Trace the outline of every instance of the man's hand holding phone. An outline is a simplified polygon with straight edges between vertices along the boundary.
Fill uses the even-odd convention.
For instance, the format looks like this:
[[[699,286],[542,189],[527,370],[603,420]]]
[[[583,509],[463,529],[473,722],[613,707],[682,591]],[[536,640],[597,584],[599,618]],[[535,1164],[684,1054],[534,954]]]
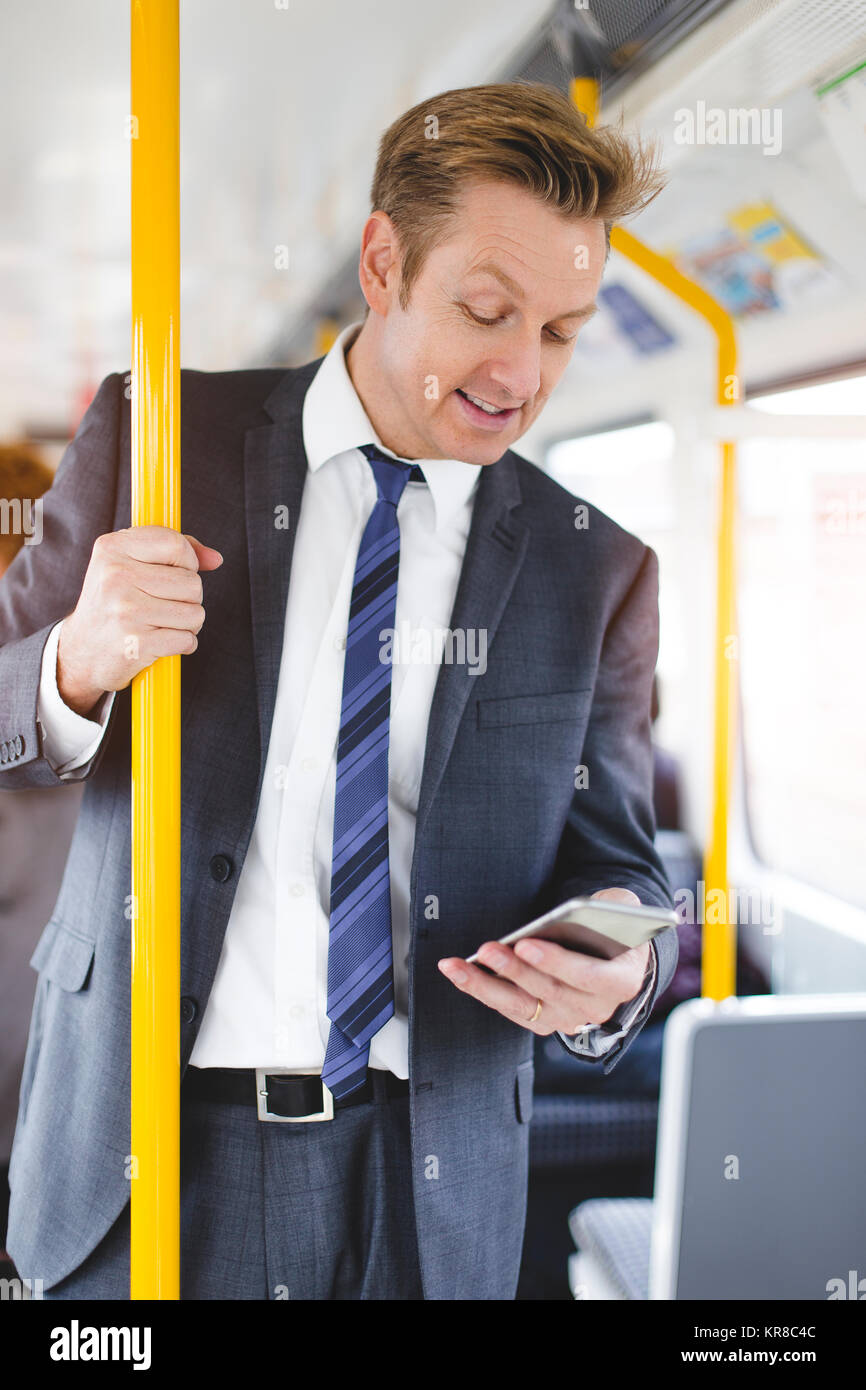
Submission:
[[[478,949],[477,958],[492,974],[461,958],[444,958],[438,962],[439,969],[456,987],[535,1034],[546,1036],[559,1031],[570,1037],[586,1027],[606,1023],[619,1005],[637,997],[643,984],[651,945],[647,942],[622,952],[611,959],[596,958],[534,936],[527,936],[511,945],[488,941]],[[614,887],[595,891],[590,899],[640,907],[639,897],[626,888]]]

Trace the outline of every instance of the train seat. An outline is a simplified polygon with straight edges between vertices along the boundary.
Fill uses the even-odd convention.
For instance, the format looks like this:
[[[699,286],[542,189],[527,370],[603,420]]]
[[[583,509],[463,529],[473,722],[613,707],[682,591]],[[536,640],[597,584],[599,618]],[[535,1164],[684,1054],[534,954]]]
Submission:
[[[570,1261],[569,1276],[573,1296],[594,1299],[809,1300],[846,1296],[851,1271],[862,1271],[866,1234],[866,1191],[861,1180],[866,1156],[866,1109],[851,1102],[862,1090],[862,1058],[866,1041],[866,993],[691,1000],[676,1007],[665,1027],[653,1200],[595,1199],[578,1204],[568,1221],[579,1254]],[[845,1143],[827,1143],[833,1135],[845,1135]]]

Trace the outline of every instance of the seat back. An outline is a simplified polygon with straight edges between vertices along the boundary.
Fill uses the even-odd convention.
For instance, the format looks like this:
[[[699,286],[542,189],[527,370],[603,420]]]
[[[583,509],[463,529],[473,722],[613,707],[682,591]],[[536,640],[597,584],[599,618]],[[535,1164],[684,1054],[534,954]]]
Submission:
[[[722,1001],[692,1000],[677,1006],[667,1021],[664,1041],[656,1160],[649,1289],[650,1299],[821,1299],[849,1296],[862,1277],[866,1294],[866,1113],[862,1062],[866,1052],[866,994],[811,996],[760,996]]]

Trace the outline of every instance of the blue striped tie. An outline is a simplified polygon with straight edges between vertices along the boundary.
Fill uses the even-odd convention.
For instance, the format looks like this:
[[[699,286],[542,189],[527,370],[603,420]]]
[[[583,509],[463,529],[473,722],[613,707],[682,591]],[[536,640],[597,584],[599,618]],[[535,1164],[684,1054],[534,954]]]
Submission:
[[[388,846],[388,753],[392,662],[381,659],[380,631],[395,626],[400,539],[396,508],[408,479],[425,481],[420,468],[385,456],[373,444],[361,448],[373,470],[378,497],[362,536],[354,576],[346,647],[336,777],[327,988],[327,1015],[331,1023],[322,1078],[336,1100],[352,1092],[366,1080],[370,1040],[394,1013]]]

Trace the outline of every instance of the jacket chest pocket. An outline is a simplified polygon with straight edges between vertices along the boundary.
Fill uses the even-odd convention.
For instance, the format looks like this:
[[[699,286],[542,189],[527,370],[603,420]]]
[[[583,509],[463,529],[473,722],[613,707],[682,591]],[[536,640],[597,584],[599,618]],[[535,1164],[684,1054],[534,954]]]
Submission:
[[[40,976],[50,980],[66,991],[75,992],[84,988],[87,983],[95,950],[95,941],[78,934],[54,918],[46,927],[29,962],[31,966],[39,972]]]
[[[578,690],[487,699],[478,699],[477,704],[477,728],[482,729],[499,729],[518,726],[545,726],[551,724],[563,724],[582,730],[587,720],[593,693],[592,686]]]

